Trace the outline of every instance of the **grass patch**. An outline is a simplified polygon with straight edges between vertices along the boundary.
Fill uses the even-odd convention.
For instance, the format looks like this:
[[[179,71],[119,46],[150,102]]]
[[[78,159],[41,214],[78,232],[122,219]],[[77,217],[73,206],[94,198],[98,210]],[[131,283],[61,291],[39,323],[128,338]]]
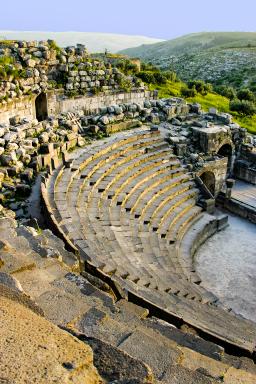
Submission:
[[[208,93],[207,95],[203,96],[199,94],[198,93],[195,97],[186,99],[188,102],[197,103],[201,104],[203,110],[207,111],[208,109],[213,107],[218,109],[218,111],[223,112],[229,113],[230,112],[229,107],[229,99],[223,96],[213,93]]]
[[[242,127],[247,129],[247,131],[253,134],[256,134],[256,115],[254,115],[250,117],[242,117],[238,115],[235,116],[233,112],[234,120],[236,122]]]
[[[149,89],[151,90],[155,90],[156,88],[159,92],[159,98],[168,98],[172,96],[177,97],[181,97],[181,88],[185,85],[181,82],[173,82],[169,80],[167,80],[166,84],[159,85],[153,84],[149,84]]]

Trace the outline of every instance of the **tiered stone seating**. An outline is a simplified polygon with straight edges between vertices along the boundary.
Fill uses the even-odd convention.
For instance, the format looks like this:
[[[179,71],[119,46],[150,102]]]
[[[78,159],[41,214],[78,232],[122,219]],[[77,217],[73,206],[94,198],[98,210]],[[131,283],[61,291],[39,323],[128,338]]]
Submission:
[[[198,191],[191,177],[170,150],[158,131],[140,130],[117,134],[104,141],[97,142],[86,148],[80,156],[56,171],[47,184],[47,194],[50,207],[59,228],[79,251],[85,262],[88,262],[125,290],[147,301],[149,297],[152,305],[158,306],[182,318],[199,328],[208,329],[205,320],[217,304],[217,298],[200,286],[200,280],[196,274],[189,253],[193,246],[193,240],[212,222],[217,230],[218,222],[216,218],[203,212],[197,204]],[[218,309],[215,329],[212,334],[219,336],[218,329],[225,326],[222,317],[225,312]],[[198,305],[194,314],[195,301]]]
[[[109,286],[88,273],[80,275],[75,272],[77,261],[73,254],[66,251],[63,243],[48,230],[39,233],[21,225],[9,218],[0,217],[0,230],[2,247],[0,247],[0,291],[1,311],[0,316],[1,324],[0,332],[2,345],[8,345],[7,354],[11,353],[9,364],[5,369],[8,378],[3,382],[14,382],[9,380],[10,369],[13,365],[13,356],[15,356],[15,363],[24,366],[24,356],[31,357],[31,348],[21,348],[7,338],[6,329],[2,325],[6,323],[6,312],[4,304],[6,298],[11,299],[17,306],[15,311],[19,311],[19,306],[23,303],[45,316],[47,320],[76,335],[93,348],[93,360],[100,374],[110,382],[125,382],[170,384],[175,374],[175,382],[186,384],[196,383],[205,384],[219,384],[219,376],[224,384],[255,383],[256,373],[255,365],[252,359],[230,355],[219,345],[194,334],[170,325],[154,316],[150,316],[148,309],[116,297]],[[60,343],[55,344],[51,333],[51,340],[47,341],[47,334],[44,339],[44,349],[47,348],[47,356],[52,359],[49,350],[52,346],[60,350]],[[248,330],[251,330],[251,322],[245,320],[246,330],[243,334],[248,338]],[[45,368],[37,371],[43,374],[41,382],[49,382],[45,377]],[[27,324],[27,318],[21,317],[22,325]],[[18,324],[14,315],[12,324]],[[83,374],[82,381],[87,383],[91,376],[87,381]],[[54,251],[62,257],[57,259]],[[74,382],[74,371],[70,380]],[[34,331],[31,327],[28,336]],[[77,360],[72,359],[72,363],[76,364]],[[45,357],[40,354],[40,361]],[[77,348],[77,340],[73,347]],[[67,382],[65,378],[59,382]],[[67,355],[67,362],[71,355]],[[32,382],[29,375],[28,382]],[[27,372],[31,374],[28,366]],[[67,347],[66,341],[63,345]]]
[[[167,275],[162,282],[164,270],[176,273],[182,271],[172,249],[172,258],[168,257],[171,251],[159,242],[167,236],[171,236],[171,226],[178,232],[179,226],[179,219],[183,219],[182,225],[194,217],[195,213],[200,212],[200,208],[194,206],[196,202],[195,197],[197,192],[192,181],[184,174],[184,170],[166,147],[158,132],[144,132],[135,136],[130,135],[124,140],[115,141],[109,145],[102,145],[97,153],[93,148],[93,156],[87,153],[79,162],[75,161],[70,168],[64,169],[56,184],[54,194],[58,211],[60,212],[62,229],[73,241],[86,240],[91,255],[96,254],[100,262],[105,264],[102,269],[108,271],[111,267],[117,275],[139,282],[143,285],[153,285],[158,289],[162,286],[163,290],[172,290]],[[129,212],[138,217],[141,211],[145,211],[153,198],[155,210],[139,227],[129,225],[134,221]],[[187,295],[192,291],[190,285],[184,293],[184,282],[180,283],[183,289],[179,289],[179,282],[184,277],[179,275],[175,282],[175,291]],[[155,236],[155,247],[145,243],[146,235],[150,238],[155,230],[160,236],[160,241]],[[166,196],[160,205],[155,197]],[[148,221],[150,228],[143,228]],[[202,300],[201,296],[196,295],[197,299]],[[122,260],[127,262],[124,267]],[[157,263],[162,267],[156,268]]]

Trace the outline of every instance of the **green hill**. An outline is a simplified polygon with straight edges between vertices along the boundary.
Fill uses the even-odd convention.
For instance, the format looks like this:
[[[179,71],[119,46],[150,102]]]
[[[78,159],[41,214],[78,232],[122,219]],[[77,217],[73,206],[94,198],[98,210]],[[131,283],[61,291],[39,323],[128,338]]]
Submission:
[[[177,72],[180,77],[184,80],[197,79],[202,79],[218,85],[227,84],[234,86],[235,88],[248,87],[256,92],[256,32],[206,32],[187,35],[175,39],[154,44],[144,45],[137,47],[124,50],[120,52],[126,54],[132,57],[138,57],[145,61],[150,62],[164,69],[171,69]]]

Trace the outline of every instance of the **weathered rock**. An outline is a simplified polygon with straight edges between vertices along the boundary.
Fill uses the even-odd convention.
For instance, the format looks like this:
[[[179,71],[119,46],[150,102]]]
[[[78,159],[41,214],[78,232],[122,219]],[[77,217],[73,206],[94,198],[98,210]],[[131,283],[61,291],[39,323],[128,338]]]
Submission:
[[[108,344],[100,340],[93,338],[85,338],[85,341],[89,343],[94,352],[94,361],[95,365],[99,372],[104,378],[113,382],[127,383],[146,384],[154,383],[154,378],[151,369],[146,365],[140,361],[133,358],[127,354]]]
[[[19,303],[2,296],[0,297],[1,307],[1,326],[0,330],[1,336],[0,352],[1,358],[1,379],[7,382],[22,382],[53,383],[60,382],[96,384],[102,382],[96,370],[93,365],[93,357],[91,349],[84,343],[58,328]],[[16,358],[22,354],[22,358]]]
[[[0,272],[0,284],[4,285],[13,290],[20,293],[20,292],[24,292],[23,291],[22,287],[19,281],[13,276],[4,272]]]
[[[2,155],[0,159],[2,164],[8,166],[15,165],[17,162],[17,157],[15,152],[13,150],[12,152],[5,154]]]

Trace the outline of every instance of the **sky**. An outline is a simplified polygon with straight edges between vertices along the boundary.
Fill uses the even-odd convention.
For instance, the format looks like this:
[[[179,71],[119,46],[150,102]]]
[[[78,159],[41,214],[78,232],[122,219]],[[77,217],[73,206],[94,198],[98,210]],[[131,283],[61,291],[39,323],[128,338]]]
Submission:
[[[212,1],[206,0],[80,0],[12,0],[1,2],[0,29],[5,30],[69,31],[114,33],[123,34],[141,35],[158,38],[169,39],[193,32],[212,31],[256,31],[255,15],[256,11],[256,0],[216,0]]]

